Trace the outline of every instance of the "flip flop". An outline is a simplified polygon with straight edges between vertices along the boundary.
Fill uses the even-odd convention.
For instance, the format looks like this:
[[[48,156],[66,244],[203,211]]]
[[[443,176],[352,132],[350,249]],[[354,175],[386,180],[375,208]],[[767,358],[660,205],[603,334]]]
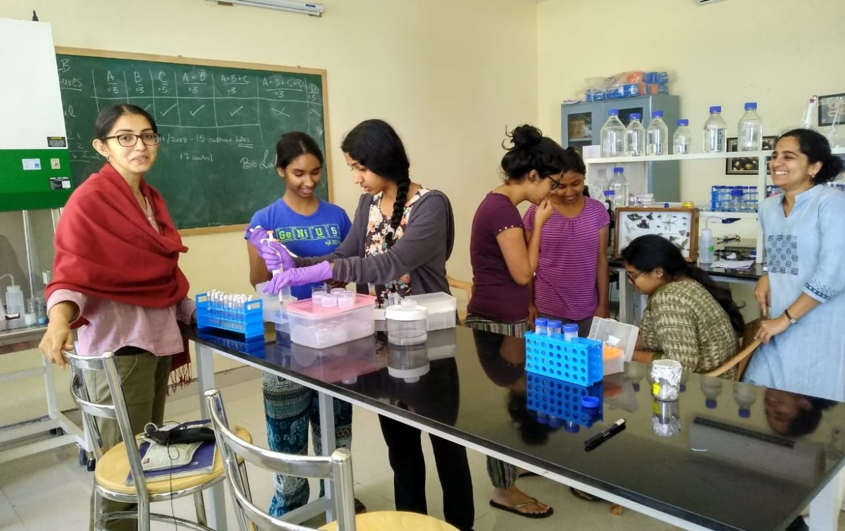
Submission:
[[[552,515],[554,511],[552,507],[548,507],[547,511],[540,513],[525,513],[518,510],[519,508],[533,505],[539,503],[536,499],[532,498],[530,499],[534,501],[517,504],[511,507],[498,503],[492,500],[489,503],[491,507],[522,516],[527,518],[538,519],[546,518]]]
[[[602,502],[607,501],[600,498],[591,495],[583,491],[578,490],[573,487],[570,487],[570,491],[572,495],[582,500],[590,502]]]
[[[362,514],[367,512],[367,509],[365,505],[358,498],[354,498],[355,515],[356,514]]]

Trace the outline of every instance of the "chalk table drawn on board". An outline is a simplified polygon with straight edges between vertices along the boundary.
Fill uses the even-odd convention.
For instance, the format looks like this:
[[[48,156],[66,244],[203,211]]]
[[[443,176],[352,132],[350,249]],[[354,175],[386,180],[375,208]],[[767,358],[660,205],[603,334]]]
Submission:
[[[328,144],[324,71],[151,56],[120,54],[90,50],[58,49],[57,61],[74,178],[78,184],[102,165],[104,159],[93,149],[94,123],[99,110],[116,103],[127,102],[145,109],[156,120],[162,139],[156,164],[146,177],[164,196],[178,228],[187,229],[246,224],[253,213],[283,194],[283,184],[275,169],[275,142],[280,133],[295,130],[305,131],[316,139],[327,158],[323,176],[316,191],[318,197],[329,201],[330,150]]]

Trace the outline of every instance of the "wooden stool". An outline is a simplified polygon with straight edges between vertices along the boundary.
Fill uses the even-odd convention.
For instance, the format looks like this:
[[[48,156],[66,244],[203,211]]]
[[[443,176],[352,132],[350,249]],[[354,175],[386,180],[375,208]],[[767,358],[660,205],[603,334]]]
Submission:
[[[378,511],[357,515],[355,519],[357,531],[458,531],[452,525],[433,517],[416,513],[395,511]],[[332,522],[320,527],[320,530],[337,531],[337,522]]]

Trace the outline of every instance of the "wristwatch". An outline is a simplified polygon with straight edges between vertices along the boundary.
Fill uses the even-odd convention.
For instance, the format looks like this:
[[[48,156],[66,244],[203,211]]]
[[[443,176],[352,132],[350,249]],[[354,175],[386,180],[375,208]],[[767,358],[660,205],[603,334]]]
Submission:
[[[784,313],[785,317],[786,316],[789,321],[791,325],[793,325],[797,323],[797,320],[792,317],[789,313],[785,308]]]

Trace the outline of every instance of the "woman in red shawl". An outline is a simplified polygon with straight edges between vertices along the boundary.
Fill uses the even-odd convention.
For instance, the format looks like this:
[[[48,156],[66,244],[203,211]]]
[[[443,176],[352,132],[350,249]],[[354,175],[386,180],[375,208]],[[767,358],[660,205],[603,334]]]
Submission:
[[[178,266],[179,254],[186,252],[161,195],[144,180],[143,176],[155,162],[161,138],[153,118],[139,106],[120,104],[104,109],[96,119],[93,146],[107,161],[100,171],[90,176],[70,197],[57,228],[55,242],[54,277],[46,290],[49,324],[39,349],[53,363],[65,367],[61,351],[74,349],[72,328],[79,328],[77,354],[84,356],[98,356],[108,351],[114,352],[134,433],[142,433],[147,422],[159,425],[163,422],[168,380],[172,368],[181,368],[181,377],[187,378],[187,354],[177,321],[190,323],[194,309],[193,301],[186,298],[189,283]],[[121,440],[116,421],[99,421],[103,449],[107,450]],[[93,400],[102,401],[110,397],[104,377],[94,375],[86,380]],[[119,510],[107,501],[103,511]]]

